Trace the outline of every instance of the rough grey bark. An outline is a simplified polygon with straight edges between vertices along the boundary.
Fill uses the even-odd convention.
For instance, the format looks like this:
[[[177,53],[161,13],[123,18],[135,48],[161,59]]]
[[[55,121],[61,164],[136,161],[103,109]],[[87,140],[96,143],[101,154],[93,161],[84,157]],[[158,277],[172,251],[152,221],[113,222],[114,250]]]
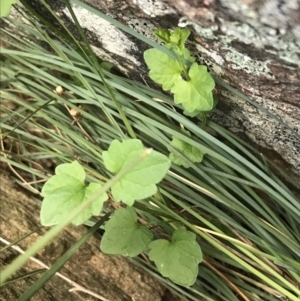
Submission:
[[[165,289],[155,280],[120,256],[108,256],[99,251],[99,237],[93,236],[72,256],[70,260],[60,271],[63,275],[88,290],[106,298],[110,301],[162,301]],[[1,206],[0,215],[0,237],[8,241],[13,242],[28,233],[40,227],[39,214],[40,207],[38,203],[20,190],[20,186],[13,186],[13,180],[0,173],[0,202]],[[86,300],[98,301],[100,300],[83,292],[69,292],[74,286],[56,275],[30,300],[35,301],[82,301]],[[78,227],[70,226],[61,233],[58,238],[51,242],[35,256],[39,260],[45,264],[50,266],[71,247],[88,229],[83,226]],[[40,275],[35,275],[0,288],[0,301],[16,301],[26,289],[30,287]],[[8,249],[0,254],[0,269],[12,262],[20,254],[12,249]],[[24,250],[38,240],[47,230],[43,228],[17,244]],[[30,260],[17,274],[17,276],[25,275],[31,271],[44,268]],[[1,241],[0,249],[5,246]]]
[[[264,0],[163,0],[128,0],[122,1],[100,0],[84,0],[84,2],[109,15],[140,33],[154,39],[153,30],[158,27],[169,28],[180,26],[189,28],[194,33],[188,45],[201,62],[207,65],[211,73],[238,89],[251,98],[258,104],[277,116],[293,130],[288,130],[268,115],[222,88],[216,90],[220,100],[216,110],[211,114],[211,118],[234,132],[245,136],[262,147],[274,150],[290,164],[296,172],[300,173],[300,16],[300,0]],[[147,69],[143,61],[143,51],[149,47],[126,34],[81,7],[73,5],[74,10],[81,24],[86,31],[98,55],[112,62],[130,77],[140,80],[147,78]],[[65,21],[71,22],[70,16],[61,0],[49,2]],[[40,11],[44,11],[37,0],[26,0]]]
[[[213,65],[212,69],[222,79],[241,90],[271,112],[276,114],[296,132],[300,133],[300,1],[296,0],[279,1],[275,0],[260,1],[256,0],[225,0],[188,1],[180,0],[165,0],[172,6],[188,18],[187,23],[194,27],[197,34],[196,40],[198,49],[209,62]],[[256,109],[244,103],[239,102],[222,92],[221,98],[229,107],[224,110],[219,106],[213,117],[235,131],[243,130],[255,141],[264,146],[271,147],[294,165],[295,169],[300,170],[300,145],[299,136],[292,135]],[[235,125],[238,120],[241,130]]]

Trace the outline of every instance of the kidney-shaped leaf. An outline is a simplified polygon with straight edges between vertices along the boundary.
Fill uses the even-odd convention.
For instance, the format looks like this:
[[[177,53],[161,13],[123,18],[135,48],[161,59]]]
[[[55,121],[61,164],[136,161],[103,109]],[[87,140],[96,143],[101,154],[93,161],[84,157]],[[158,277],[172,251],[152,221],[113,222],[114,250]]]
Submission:
[[[172,93],[174,93],[174,99],[175,103],[179,104],[181,103],[186,111],[189,112],[199,111],[204,112],[212,110],[214,106],[214,101],[212,91],[215,85],[214,81],[212,77],[207,71],[206,66],[200,66],[196,63],[194,63],[189,70],[189,74],[190,80],[186,81],[182,78],[175,83],[171,90]]]
[[[166,156],[155,151],[152,151],[149,155],[144,158],[134,167],[119,181],[112,187],[112,194],[116,202],[122,201],[130,206],[137,200],[144,199],[151,196],[156,193],[157,187],[155,184],[159,183],[163,178],[167,172],[170,166],[170,161]],[[112,172],[116,173],[129,164],[144,152],[145,148],[140,140],[134,139],[122,141],[115,140],[111,143],[108,151],[104,151],[102,154],[104,163],[107,169]]]
[[[197,148],[192,145],[191,145],[186,142],[179,139],[175,137],[173,137],[173,139],[170,143],[171,147],[172,146],[178,151],[192,162],[195,163],[199,163],[202,161],[203,157],[203,153]],[[170,160],[175,164],[180,166],[184,166],[186,168],[190,167],[189,166],[188,162],[185,161],[175,153],[170,150],[171,152],[169,156]]]
[[[149,244],[150,249],[149,258],[155,262],[155,264],[162,275],[169,278],[174,282],[180,285],[187,286],[191,286],[196,280],[198,273],[198,265],[202,260],[202,252],[200,247],[196,241],[196,235],[193,233],[185,230],[185,228],[181,227],[174,232],[172,238],[172,243],[164,239],[155,240]]]
[[[101,184],[93,183],[86,187],[84,183],[85,177],[85,172],[82,166],[76,161],[73,162],[59,165],[55,170],[56,174],[49,179],[44,185],[42,190],[42,194],[44,198],[42,204],[40,216],[42,225],[49,226],[59,223],[68,212],[71,212],[83,202],[90,198],[97,191],[101,188]],[[72,222],[73,224],[78,225],[82,224],[92,216],[95,215],[99,215],[102,209],[103,204],[108,198],[107,194],[104,194],[99,197],[88,207],[79,214]]]
[[[101,241],[100,247],[102,252],[109,254],[120,255],[132,257],[136,256],[142,252],[147,250],[150,243],[152,239],[152,233],[147,227],[139,225],[137,222],[137,213],[130,207],[117,209],[110,220],[106,223],[105,228],[105,233]]]
[[[144,58],[147,65],[150,70],[149,75],[152,80],[162,85],[163,90],[167,91],[171,89],[173,86],[181,77],[182,68],[179,61],[172,57],[156,49],[149,49],[144,52]]]

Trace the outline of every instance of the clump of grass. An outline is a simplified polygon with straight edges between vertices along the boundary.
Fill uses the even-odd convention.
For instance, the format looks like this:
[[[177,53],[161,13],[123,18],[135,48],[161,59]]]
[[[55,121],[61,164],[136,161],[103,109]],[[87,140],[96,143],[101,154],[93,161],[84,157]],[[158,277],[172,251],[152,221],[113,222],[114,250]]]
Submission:
[[[189,169],[173,165],[164,181],[159,186],[160,202],[154,197],[136,203],[135,207],[144,223],[160,223],[165,220],[162,212],[172,217],[196,234],[204,255],[196,283],[190,288],[182,288],[161,277],[154,266],[144,257],[134,259],[135,263],[141,266],[174,292],[188,300],[270,300],[299,300],[300,263],[300,219],[299,201],[286,185],[270,170],[267,160],[260,160],[249,146],[217,124],[209,121],[207,127],[217,133],[217,137],[211,135],[192,120],[182,114],[182,108],[174,104],[171,98],[142,84],[104,70],[96,59],[79,25],[78,29],[81,33],[85,46],[78,42],[66,28],[69,38],[68,43],[58,35],[54,38],[36,21],[28,15],[23,15],[32,23],[27,25],[13,20],[7,20],[31,39],[20,39],[18,34],[9,29],[0,29],[6,47],[1,47],[1,72],[5,79],[0,96],[15,107],[1,105],[1,160],[11,167],[19,176],[19,183],[38,196],[44,181],[53,173],[52,169],[42,164],[43,160],[51,161],[54,165],[78,159],[88,173],[88,181],[107,183],[111,175],[103,165],[102,151],[107,149],[112,140],[136,137],[145,144],[167,155],[173,135],[206,153],[202,164],[191,164]],[[158,232],[170,238],[173,230],[172,223],[157,227]],[[111,206],[107,206],[100,217],[104,220],[104,216],[113,210]],[[182,127],[188,129],[192,136],[187,138],[181,131]],[[45,277],[34,289],[38,289],[49,278]],[[58,85],[64,89],[63,94],[55,91]],[[88,221],[92,227],[98,219]],[[66,26],[58,19],[62,27]]]

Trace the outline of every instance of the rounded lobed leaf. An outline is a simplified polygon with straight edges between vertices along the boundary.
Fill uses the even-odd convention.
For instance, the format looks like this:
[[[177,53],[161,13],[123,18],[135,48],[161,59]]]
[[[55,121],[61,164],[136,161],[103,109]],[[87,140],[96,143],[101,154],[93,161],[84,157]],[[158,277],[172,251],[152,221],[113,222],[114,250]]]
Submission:
[[[83,167],[76,161],[73,162],[59,165],[56,169],[56,175],[52,176],[45,184],[42,190],[43,197],[44,197],[41,208],[40,216],[42,225],[47,226],[54,225],[62,221],[62,220],[68,213],[72,211],[82,203],[89,199],[96,191],[100,190],[101,185],[96,183],[91,183],[87,188],[84,184],[85,174]],[[79,214],[72,222],[74,225],[78,225],[82,224],[92,216],[95,215],[99,215],[102,209],[103,204],[108,198],[106,193],[99,197],[88,207]]]
[[[69,176],[73,177],[77,179],[81,182],[84,183],[86,175],[84,170],[82,166],[80,165],[78,161],[73,161],[72,163],[68,163],[62,164],[56,167],[55,171],[56,175],[60,175],[65,174]]]
[[[156,184],[161,181],[167,172],[171,164],[170,160],[166,156],[155,151],[153,151],[134,167],[119,181],[112,187],[112,194],[116,202],[122,201],[126,204],[130,206],[137,200],[144,199],[156,193],[157,189]],[[103,152],[103,158],[105,166],[110,170],[117,172],[132,162],[136,157],[140,156],[145,149],[140,140],[135,139],[132,139],[121,142],[115,140],[106,152]]]
[[[139,225],[137,222],[137,213],[130,207],[117,209],[110,220],[106,223],[105,228],[105,233],[101,241],[100,247],[102,252],[108,254],[121,255],[125,256],[134,257],[141,253],[147,250],[150,243],[152,239],[152,233],[147,227]]]
[[[170,143],[171,147],[172,146],[184,156],[194,163],[200,163],[203,159],[203,153],[197,148],[175,137],[173,137],[173,139]],[[170,160],[175,164],[187,168],[189,167],[189,164],[175,153],[170,150],[171,152],[169,156]]]
[[[121,142],[117,140],[113,140],[109,147],[108,151],[104,151],[102,154],[104,163],[106,168],[111,172],[116,173],[120,171],[124,165],[124,163],[129,156],[133,153],[140,151],[142,152],[145,149],[141,141],[137,139],[129,139],[131,140],[126,140],[122,142]]]
[[[144,58],[147,65],[150,70],[149,75],[152,80],[162,85],[163,90],[167,91],[171,89],[174,85],[181,77],[182,68],[179,61],[172,57],[156,49],[149,49],[144,52]]]
[[[163,276],[168,278],[179,285],[190,286],[195,282],[198,274],[198,265],[202,260],[202,252],[200,247],[196,241],[196,236],[194,233],[187,231],[183,226],[174,232],[172,238],[172,242],[162,239],[156,240],[150,243],[149,248],[150,246],[149,258],[154,261],[158,269]]]
[[[212,110],[214,106],[214,101],[212,91],[215,85],[214,81],[210,74],[207,72],[207,68],[204,66],[200,66],[196,63],[194,63],[189,70],[189,74],[190,80],[186,81],[181,78],[172,86],[171,92],[174,93],[174,101],[178,104],[182,104],[185,110],[186,111],[191,113],[195,111],[200,111],[204,112]]]

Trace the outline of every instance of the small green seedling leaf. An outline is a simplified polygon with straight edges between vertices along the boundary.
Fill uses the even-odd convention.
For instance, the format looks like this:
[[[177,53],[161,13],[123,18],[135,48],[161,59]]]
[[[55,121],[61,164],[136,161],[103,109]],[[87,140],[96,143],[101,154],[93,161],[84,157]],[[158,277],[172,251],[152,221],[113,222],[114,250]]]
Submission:
[[[59,165],[55,170],[56,175],[52,176],[44,185],[42,190],[42,194],[44,198],[42,203],[40,215],[42,226],[50,226],[59,223],[66,214],[72,211],[82,203],[91,197],[97,191],[101,188],[101,185],[96,183],[92,183],[88,186],[85,186],[85,172],[82,166],[76,161]],[[103,204],[108,198],[107,194],[104,194],[94,201],[94,202],[72,221],[73,225],[78,225],[82,224],[94,215],[99,215],[102,209]]]
[[[147,227],[139,225],[137,222],[137,213],[130,207],[117,209],[110,220],[106,223],[105,228],[105,233],[101,241],[100,247],[102,252],[107,254],[128,256],[130,257],[134,257],[147,250],[151,241],[153,236],[151,231]]]
[[[161,40],[166,43],[170,43],[170,36],[171,34],[169,30],[165,29],[158,29],[154,31],[154,34]]]
[[[185,43],[188,38],[190,34],[190,31],[186,29],[184,29],[176,28],[172,33],[170,37],[170,42],[173,44],[178,46],[182,52],[185,47]]]
[[[189,112],[200,111],[204,112],[212,110],[214,105],[214,101],[212,91],[215,85],[214,80],[208,72],[206,66],[199,66],[196,62],[190,67],[189,73],[190,81],[186,81],[181,78],[181,79],[176,82],[171,90],[172,93],[174,93],[174,99],[175,103],[179,104],[181,103],[186,111]]]
[[[152,80],[162,85],[163,90],[167,91],[171,89],[174,85],[181,77],[182,68],[179,61],[172,57],[156,49],[149,49],[144,52],[144,58],[147,65],[150,70],[149,75]]]
[[[11,5],[16,3],[19,1],[17,0],[0,0],[0,18],[5,17],[7,17],[9,15],[11,7]]]
[[[195,61],[195,57],[191,56],[190,51],[186,48],[184,48],[183,51],[183,56],[184,60],[185,60],[191,63],[192,65]]]
[[[197,148],[173,136],[173,140],[169,144],[173,147],[192,162],[195,163],[199,163],[202,161],[203,157],[203,153]],[[169,157],[171,161],[172,162],[177,165],[182,166],[186,168],[190,167],[188,163],[171,150],[169,149],[171,153],[170,153]],[[190,134],[188,131],[188,135],[190,136]]]
[[[180,50],[179,46],[175,45],[171,43],[167,44],[164,46],[167,48],[178,55],[178,56],[183,58],[186,61],[190,62],[191,64],[195,62],[195,59],[192,55],[191,57],[190,51],[186,48],[185,48],[182,50]]]
[[[198,274],[198,265],[202,260],[202,252],[200,247],[196,241],[196,236],[194,233],[187,231],[183,226],[174,232],[172,238],[172,243],[165,239],[161,239],[151,242],[149,246],[150,248],[149,256],[150,260],[154,261],[158,269],[163,276],[168,278],[179,285],[190,286],[195,282]]]
[[[135,200],[145,199],[151,196],[157,192],[157,186],[155,185],[161,181],[170,167],[171,162],[166,156],[155,151],[153,151],[133,168],[118,182],[111,189],[114,200],[117,202],[121,201],[130,206],[132,206]],[[108,150],[102,153],[104,163],[106,167],[110,172],[117,173],[124,167],[133,161],[137,157],[141,155],[145,150],[145,148],[140,140],[136,139],[131,139],[121,142],[115,140],[112,142]]]

